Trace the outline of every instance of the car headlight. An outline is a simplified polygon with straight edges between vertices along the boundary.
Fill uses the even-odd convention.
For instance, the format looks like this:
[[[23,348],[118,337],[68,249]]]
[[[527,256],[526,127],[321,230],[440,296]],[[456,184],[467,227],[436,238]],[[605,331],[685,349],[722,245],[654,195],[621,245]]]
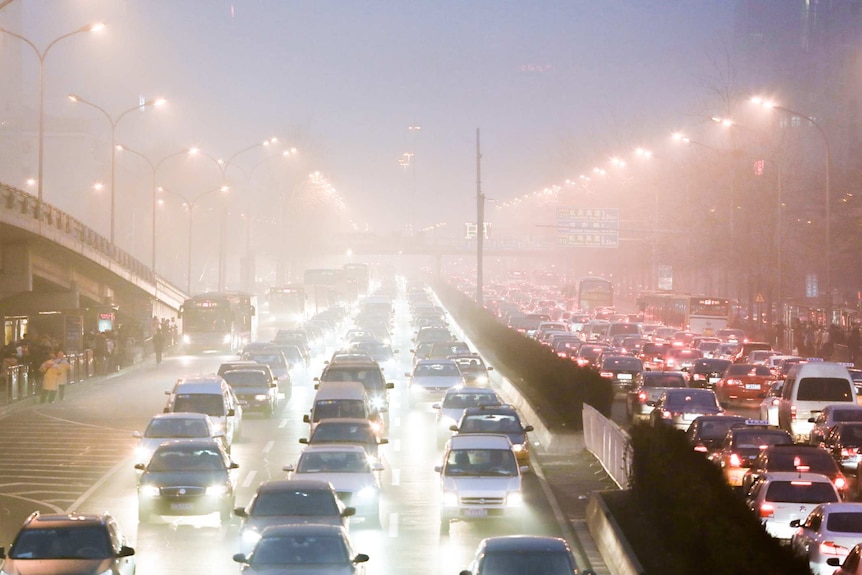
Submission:
[[[447,430],[453,425],[457,425],[457,421],[449,416],[441,416],[440,421],[440,426]]]
[[[252,547],[261,539],[261,534],[257,531],[250,528],[243,530],[241,537],[244,544]]]
[[[151,450],[141,447],[136,447],[135,450],[135,455],[134,455],[136,463],[143,463],[145,464],[149,462],[151,455]]]
[[[488,382],[488,376],[484,374],[482,374],[475,377],[474,380],[477,383],[483,384],[487,384]]]
[[[385,407],[386,402],[384,396],[374,396],[370,399],[370,403],[373,408],[378,410]]]
[[[516,492],[511,492],[507,495],[506,502],[507,506],[514,507],[523,506],[523,497],[521,491],[514,491]]]
[[[365,486],[359,490],[356,494],[357,499],[366,500],[375,498],[377,494],[377,490],[371,486]]]
[[[514,444],[512,448],[514,452],[518,453],[524,451],[525,447],[524,445],[519,443],[520,444]]]
[[[265,394],[258,394],[254,396],[254,399],[258,401],[263,401],[267,399],[269,397]]]
[[[141,485],[139,491],[140,495],[144,497],[159,497],[160,493],[159,487],[154,485]]]
[[[443,506],[449,507],[453,507],[459,505],[459,499],[457,493],[452,491],[443,491],[442,502]]]
[[[187,344],[191,343],[191,339],[189,335],[185,334],[182,337],[183,343],[186,344]]]
[[[220,484],[216,485],[211,485],[206,488],[206,496],[220,496],[224,495],[228,493],[228,486],[225,484]]]

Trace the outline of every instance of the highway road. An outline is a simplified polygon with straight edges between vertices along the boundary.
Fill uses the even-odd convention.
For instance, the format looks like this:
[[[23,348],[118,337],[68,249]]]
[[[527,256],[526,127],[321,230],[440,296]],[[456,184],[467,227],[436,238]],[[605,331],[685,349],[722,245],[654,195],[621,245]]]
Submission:
[[[218,575],[240,571],[231,558],[238,549],[238,519],[221,526],[216,515],[198,518],[165,518],[152,524],[137,524],[136,474],[133,468],[134,430],[143,430],[151,415],[162,411],[168,391],[179,376],[211,372],[232,356],[168,356],[160,366],[151,362],[113,378],[72,386],[64,403],[26,408],[0,420],[0,541],[7,546],[24,519],[32,512],[111,512],[136,549],[138,574],[173,573]],[[383,447],[382,528],[364,528],[360,522],[350,525],[355,551],[370,555],[366,573],[455,574],[467,565],[481,537],[517,532],[504,526],[452,523],[451,535],[439,535],[438,476],[433,469],[440,457],[430,403],[408,405],[403,373],[410,368],[410,326],[405,303],[397,307],[394,347],[398,350],[396,365],[386,367],[387,379],[394,382],[389,419],[389,445]],[[271,420],[252,413],[244,418],[242,439],[233,446],[232,458],[239,464],[237,506],[246,504],[261,481],[285,477],[282,466],[295,461],[302,447],[298,439],[307,436],[308,426],[301,421],[313,398],[313,377],[318,375],[325,359],[338,345],[338,338],[332,336],[308,368],[295,372],[289,401],[282,401],[278,412]],[[561,535],[537,475],[529,472],[525,478],[525,497],[530,515],[522,531],[538,534]]]

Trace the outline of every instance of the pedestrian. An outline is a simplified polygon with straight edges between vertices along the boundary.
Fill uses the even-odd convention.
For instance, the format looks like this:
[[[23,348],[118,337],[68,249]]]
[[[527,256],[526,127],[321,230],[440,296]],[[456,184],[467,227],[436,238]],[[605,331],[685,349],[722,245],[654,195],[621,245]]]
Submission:
[[[68,383],[68,375],[71,370],[71,365],[63,350],[56,351],[55,367],[59,370],[58,379],[58,401],[63,401],[66,384]]]
[[[848,345],[849,361],[855,364],[857,359],[857,356],[860,350],[860,344],[862,344],[862,334],[858,325],[854,325],[848,339]]]
[[[55,364],[56,357],[54,353],[50,352],[48,358],[40,366],[38,370],[42,377],[42,391],[40,399],[40,403],[54,403],[58,388],[59,382],[62,372]]]
[[[164,347],[164,335],[162,332],[161,328],[157,328],[155,332],[152,337],[152,343],[153,349],[155,356],[157,366],[161,363]]]

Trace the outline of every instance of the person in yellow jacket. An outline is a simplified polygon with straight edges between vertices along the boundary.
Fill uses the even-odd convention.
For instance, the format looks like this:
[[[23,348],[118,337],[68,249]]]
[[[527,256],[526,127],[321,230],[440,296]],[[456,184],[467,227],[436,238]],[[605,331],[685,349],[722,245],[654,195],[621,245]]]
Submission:
[[[55,367],[61,371],[58,380],[58,401],[64,401],[64,395],[65,387],[68,382],[68,375],[71,369],[71,365],[63,350],[56,351]]]
[[[42,363],[38,370],[43,374],[42,383],[42,391],[40,399],[40,403],[54,403],[59,385],[63,372],[56,364],[56,354],[50,351],[49,358]]]

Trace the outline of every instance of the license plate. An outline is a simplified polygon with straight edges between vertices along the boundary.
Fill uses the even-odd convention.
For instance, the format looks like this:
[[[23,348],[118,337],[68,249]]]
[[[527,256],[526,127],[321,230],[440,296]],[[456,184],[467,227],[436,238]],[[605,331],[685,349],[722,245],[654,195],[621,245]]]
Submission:
[[[467,509],[463,511],[465,517],[475,517],[473,518],[482,517],[487,517],[487,509]]]
[[[720,381],[721,379],[722,378],[718,376],[714,376],[708,378],[709,383],[716,383]]]
[[[621,373],[616,377],[620,380],[631,380],[632,378],[632,374],[625,373]]]
[[[699,415],[700,414],[691,414],[685,413],[687,414],[683,414],[683,421],[692,421],[696,419]]]
[[[171,503],[171,511],[191,511],[194,506],[190,503]]]
[[[758,390],[762,387],[758,384],[746,384],[745,387],[745,389],[750,390]]]

